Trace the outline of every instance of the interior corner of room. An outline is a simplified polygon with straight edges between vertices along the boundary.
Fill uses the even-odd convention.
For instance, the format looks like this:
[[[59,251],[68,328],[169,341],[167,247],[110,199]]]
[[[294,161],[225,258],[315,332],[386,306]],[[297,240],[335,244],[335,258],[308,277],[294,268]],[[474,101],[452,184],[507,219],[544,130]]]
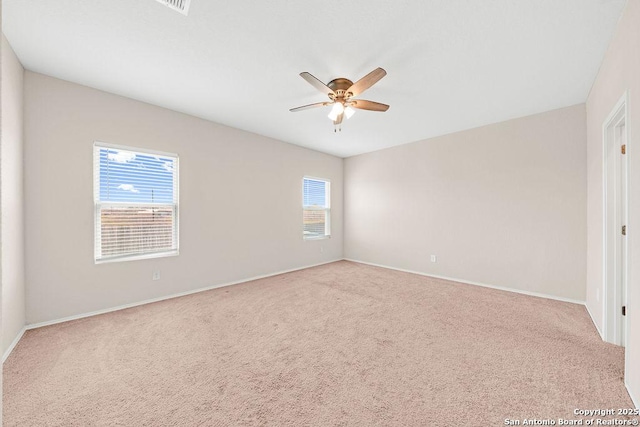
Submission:
[[[0,241],[2,361],[14,357],[24,335],[43,327],[152,303],[290,273],[343,261],[409,273],[440,283],[454,282],[483,288],[519,294],[577,306],[606,345],[624,346],[624,384],[636,409],[640,402],[640,239],[635,220],[640,214],[640,142],[640,0],[628,0],[611,21],[616,23],[596,68],[574,78],[589,80],[589,91],[576,91],[579,102],[536,104],[551,106],[493,120],[481,111],[454,129],[455,118],[442,117],[442,132],[419,138],[407,130],[407,140],[396,141],[384,124],[387,116],[360,110],[337,133],[323,114],[309,117],[283,110],[283,122],[237,125],[237,104],[250,98],[239,82],[228,112],[224,106],[208,104],[219,121],[199,114],[187,102],[165,106],[163,94],[151,99],[133,85],[116,87],[115,80],[65,80],[63,67],[40,65],[16,26],[2,33],[0,183],[1,228]],[[95,144],[179,157],[179,211],[173,232],[179,227],[179,247],[167,257],[141,257],[123,262],[96,255],[96,163]],[[321,232],[301,232],[307,183],[326,196],[326,204],[308,208],[324,218]],[[398,93],[382,85],[376,97],[393,99],[387,114],[404,114],[401,96],[413,97],[397,77]],[[167,83],[167,98],[181,88],[197,98],[197,89],[184,81]],[[312,103],[316,94],[294,75],[285,77]],[[308,134],[323,134],[314,139],[298,127],[279,132],[285,120],[308,124]],[[375,270],[354,270],[337,263],[338,270],[361,274],[376,285]],[[15,0],[8,7],[13,18],[27,19]],[[402,70],[398,50],[382,58]],[[341,64],[328,65],[326,82],[338,76]],[[507,80],[515,92],[530,82]],[[311,143],[333,137],[325,151]],[[228,53],[242,67],[247,59]],[[355,137],[367,123],[366,138]],[[192,0],[190,15],[202,7]],[[289,92],[282,102],[298,102]],[[355,302],[364,297],[350,287]],[[319,297],[336,291],[327,285]],[[148,56],[145,67],[159,59]],[[71,57],[56,59],[73,65]],[[566,312],[552,312],[562,320]]]

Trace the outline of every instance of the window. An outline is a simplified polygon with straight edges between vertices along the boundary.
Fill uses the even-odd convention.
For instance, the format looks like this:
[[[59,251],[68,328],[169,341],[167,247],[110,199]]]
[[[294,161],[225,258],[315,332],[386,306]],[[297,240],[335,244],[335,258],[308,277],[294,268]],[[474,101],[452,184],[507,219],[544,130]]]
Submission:
[[[305,177],[303,180],[303,237],[306,239],[312,239],[325,238],[330,236],[330,182],[326,180]]]
[[[178,255],[178,155],[114,146],[96,142],[94,146],[95,257],[95,262],[101,262],[173,255]]]

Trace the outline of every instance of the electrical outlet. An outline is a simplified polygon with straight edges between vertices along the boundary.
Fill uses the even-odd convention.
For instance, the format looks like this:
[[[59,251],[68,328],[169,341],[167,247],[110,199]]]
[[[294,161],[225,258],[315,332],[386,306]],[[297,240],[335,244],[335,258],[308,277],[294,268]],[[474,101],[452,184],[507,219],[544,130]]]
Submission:
[[[152,274],[152,280],[157,281],[155,280],[160,280],[160,270],[154,270]]]
[[[430,259],[432,263],[436,263],[437,262],[437,258],[436,255],[431,255]]]

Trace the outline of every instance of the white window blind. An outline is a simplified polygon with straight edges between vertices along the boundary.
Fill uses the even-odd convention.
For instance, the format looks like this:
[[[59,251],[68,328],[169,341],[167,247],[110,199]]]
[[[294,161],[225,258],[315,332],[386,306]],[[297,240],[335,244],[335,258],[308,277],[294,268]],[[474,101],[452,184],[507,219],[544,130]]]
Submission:
[[[321,179],[304,177],[303,180],[303,238],[310,239],[324,238],[330,236],[330,181]]]
[[[163,153],[109,145],[96,142],[94,146],[95,257],[96,262],[173,255],[178,254],[178,158],[176,154]]]

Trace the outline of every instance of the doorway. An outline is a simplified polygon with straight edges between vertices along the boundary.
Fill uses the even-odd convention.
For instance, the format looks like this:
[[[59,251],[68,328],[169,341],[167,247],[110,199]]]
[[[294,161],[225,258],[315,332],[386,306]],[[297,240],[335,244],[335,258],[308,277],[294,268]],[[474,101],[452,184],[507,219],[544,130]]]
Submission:
[[[626,308],[628,265],[627,255],[628,251],[627,241],[630,230],[628,222],[628,172],[627,103],[627,94],[625,94],[616,105],[603,125],[603,162],[604,241],[604,340],[625,347],[627,334],[626,327]]]

